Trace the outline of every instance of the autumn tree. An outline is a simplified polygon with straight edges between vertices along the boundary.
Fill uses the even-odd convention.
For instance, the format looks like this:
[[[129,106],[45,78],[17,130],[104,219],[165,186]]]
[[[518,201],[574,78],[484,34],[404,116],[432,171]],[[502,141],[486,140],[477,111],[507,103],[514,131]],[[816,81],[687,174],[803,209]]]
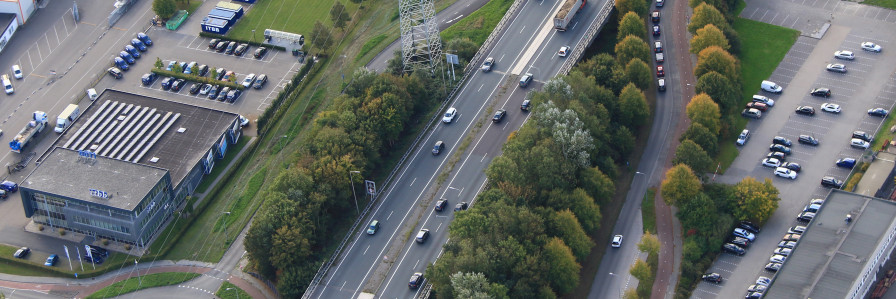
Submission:
[[[616,0],[615,3],[616,10],[617,10],[621,21],[624,17],[624,16],[630,12],[632,12],[639,16],[646,15],[648,12],[648,2],[643,0]]]
[[[492,299],[507,298],[507,289],[502,285],[494,283],[490,283],[482,272],[470,273],[457,272],[449,277],[454,293],[455,298],[488,299]]]
[[[694,123],[698,123],[710,130],[713,134],[718,135],[721,127],[720,118],[721,116],[718,105],[706,94],[698,94],[692,98],[686,107],[686,111],[689,119]]]
[[[634,264],[630,267],[629,272],[634,277],[639,280],[638,293],[643,297],[646,290],[652,287],[653,283],[654,275],[654,269],[651,269],[650,265],[642,259],[637,259]]]
[[[772,215],[778,207],[779,192],[773,184],[771,179],[767,178],[762,182],[757,181],[754,177],[747,177],[734,186],[733,199],[736,203],[732,215],[739,220],[749,220],[758,223],[765,223]]]
[[[696,31],[696,35],[694,35],[690,42],[690,53],[697,54],[704,49],[710,46],[717,46],[727,51],[731,48],[724,33],[712,24],[707,24],[706,26]]]
[[[694,8],[693,13],[690,19],[690,23],[688,24],[687,29],[690,33],[695,34],[697,30],[704,27],[708,24],[712,24],[720,29],[724,29],[730,26],[722,13],[717,8],[702,2],[701,4]]]
[[[692,122],[688,128],[678,141],[690,140],[697,144],[711,156],[715,155],[718,151],[718,136],[709,131],[710,130],[699,123]]]
[[[658,256],[660,248],[660,242],[657,236],[652,234],[649,232],[645,232],[642,236],[641,240],[637,245],[640,251],[648,253],[649,255]]]
[[[685,140],[676,148],[675,156],[672,161],[673,164],[683,164],[688,166],[699,174],[705,173],[711,169],[713,162],[711,158],[701,147],[691,140]]]
[[[639,58],[635,58],[630,60],[626,67],[626,72],[629,82],[634,83],[639,89],[644,90],[648,89],[651,85],[653,77],[653,74],[650,66]]]
[[[643,61],[650,61],[651,51],[647,43],[642,39],[632,35],[629,35],[615,45],[615,52],[618,65],[627,65],[632,59],[637,58],[641,59]]]
[[[717,46],[711,46],[702,50],[698,55],[698,61],[694,73],[697,78],[711,71],[715,71],[725,76],[733,82],[738,82],[739,78],[739,69],[738,62],[734,56]]]
[[[639,15],[634,12],[630,11],[623,16],[619,23],[617,37],[617,42],[622,40],[626,37],[630,35],[646,40],[647,35],[647,31],[644,25],[644,21]]]
[[[674,205],[679,206],[690,200],[700,192],[702,188],[701,182],[689,167],[683,164],[678,164],[669,169],[666,173],[665,178],[661,185],[661,194],[665,202],[669,205]]]
[[[586,259],[593,245],[592,241],[582,228],[577,219],[575,214],[568,209],[554,213],[550,227],[554,234],[563,240],[568,246],[576,257],[577,261],[581,262]]]
[[[637,128],[645,124],[650,113],[649,107],[642,91],[636,87],[634,83],[630,83],[621,91],[619,98],[620,105],[619,118],[619,123],[629,127],[630,128]]]

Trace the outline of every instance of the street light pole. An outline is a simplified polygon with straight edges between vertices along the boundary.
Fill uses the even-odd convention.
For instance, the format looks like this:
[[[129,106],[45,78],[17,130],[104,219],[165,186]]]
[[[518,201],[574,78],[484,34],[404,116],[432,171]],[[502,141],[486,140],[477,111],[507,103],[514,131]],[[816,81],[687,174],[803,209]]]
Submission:
[[[350,171],[350,178],[352,189],[352,191],[356,206],[356,210],[359,216],[360,214],[360,212],[357,200],[357,198],[354,185],[353,184],[353,174],[357,173],[358,174],[360,175],[360,171]]]

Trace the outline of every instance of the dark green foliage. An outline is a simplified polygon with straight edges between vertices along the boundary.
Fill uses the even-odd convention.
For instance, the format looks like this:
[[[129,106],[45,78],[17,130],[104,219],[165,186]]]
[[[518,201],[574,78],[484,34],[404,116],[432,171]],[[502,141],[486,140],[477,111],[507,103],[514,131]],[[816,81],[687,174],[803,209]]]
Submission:
[[[690,140],[697,144],[711,156],[715,155],[718,150],[718,139],[716,135],[712,134],[707,128],[700,124],[693,121],[691,124],[682,136],[679,141]]]

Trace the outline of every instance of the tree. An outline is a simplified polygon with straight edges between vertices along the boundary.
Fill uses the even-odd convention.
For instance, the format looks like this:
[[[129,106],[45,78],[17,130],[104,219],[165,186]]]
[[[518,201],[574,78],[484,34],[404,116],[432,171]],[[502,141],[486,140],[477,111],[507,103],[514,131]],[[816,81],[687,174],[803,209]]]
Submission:
[[[165,20],[169,19],[175,13],[177,9],[176,4],[174,0],[154,0],[152,6],[154,12],[161,18]]]
[[[635,58],[639,58],[643,61],[650,61],[650,48],[644,40],[635,36],[629,35],[615,45],[615,52],[618,65],[627,65],[629,61]]]
[[[176,73],[183,73],[183,69],[179,63],[175,63],[172,67],[172,71]]]
[[[714,134],[718,136],[721,126],[720,119],[721,115],[719,110],[719,106],[706,94],[698,94],[691,99],[686,108],[686,110],[688,117],[692,122],[701,124]]]
[[[693,14],[687,27],[688,31],[693,34],[695,34],[697,29],[703,28],[708,24],[713,24],[718,28],[723,30],[730,26],[722,13],[714,7],[705,3],[702,3],[694,8]]]
[[[697,54],[704,49],[710,46],[717,46],[727,51],[730,49],[730,45],[724,33],[712,24],[707,24],[706,26],[696,31],[696,35],[690,40],[690,53]]]
[[[627,288],[629,289],[626,289],[623,295],[623,299],[639,299],[640,297],[635,289],[631,288]]]
[[[442,49],[455,50],[454,54],[458,55],[461,61],[461,68],[463,68],[475,55],[479,48],[479,46],[469,38],[465,37],[461,38],[456,38],[448,41]]]
[[[618,0],[615,2],[615,6],[619,14],[621,20],[627,13],[632,12],[639,16],[648,14],[648,2],[643,0]]]
[[[551,229],[554,235],[560,237],[569,247],[579,262],[584,261],[587,257],[593,245],[590,238],[582,228],[575,214],[568,209],[555,212],[552,218]]]
[[[767,221],[778,207],[779,193],[776,187],[772,183],[771,179],[767,178],[761,183],[752,177],[747,177],[734,186],[733,196],[733,200],[737,203],[732,214],[737,220],[750,220],[759,223],[763,223]]]
[[[319,51],[325,51],[330,48],[333,43],[330,29],[319,21],[316,21],[314,25],[313,29],[309,37],[311,40],[311,44]]]
[[[735,108],[739,108],[740,91],[740,87],[723,75],[715,71],[709,71],[700,76],[695,87],[695,91],[697,94],[704,93],[711,97],[715,102],[719,104],[721,111],[730,112]]]
[[[729,10],[729,6],[727,2],[725,1],[731,1],[729,0],[689,0],[689,4],[688,5],[692,8],[694,8],[703,3],[705,3],[714,7],[723,12],[728,12]]]
[[[581,267],[576,261],[572,252],[561,239],[554,237],[545,246],[543,252],[544,258],[549,268],[547,273],[547,277],[550,282],[552,289],[557,293],[562,295],[570,292],[579,284],[579,272]]]
[[[482,272],[470,273],[457,272],[449,277],[453,288],[455,298],[487,299],[498,298],[502,298],[506,297],[506,288],[496,287],[499,285],[492,283],[491,284]],[[501,289],[503,289],[503,293],[499,293]],[[497,290],[498,294],[494,294]]]
[[[666,204],[680,206],[701,192],[702,186],[699,180],[689,167],[683,164],[678,164],[669,169],[666,173],[665,178],[661,185],[661,194]]]
[[[639,15],[634,12],[630,11],[623,16],[619,22],[617,37],[617,42],[622,40],[626,37],[630,35],[646,40],[647,32],[646,28],[644,25],[644,21]]]
[[[689,166],[693,170],[700,174],[704,173],[711,170],[713,162],[711,158],[701,147],[691,140],[685,140],[676,148],[675,156],[672,161],[673,164],[684,164]]]
[[[157,69],[161,69],[165,66],[164,65],[161,59],[157,57],[157,59],[154,65]]]
[[[199,75],[199,68],[197,63],[196,65],[194,65],[190,68],[191,74],[198,75]]]
[[[330,13],[330,19],[333,23],[333,27],[343,29],[347,22],[351,20],[351,17],[346,10],[345,6],[339,1],[335,1],[335,2],[331,8]]]
[[[561,111],[551,100],[538,106],[537,111],[534,115],[537,124],[551,134],[556,145],[560,147],[561,154],[570,162],[580,167],[585,167],[590,165],[590,155],[589,151],[594,148],[593,139],[588,131],[583,128],[583,124],[574,111],[569,109]]]
[[[692,122],[688,128],[678,141],[691,140],[702,148],[708,155],[713,156],[718,152],[718,136],[713,134],[704,126],[699,123]]]
[[[653,272],[649,265],[642,259],[637,259],[635,263],[630,267],[630,274],[639,280],[639,281],[644,282],[650,280],[653,275]]]
[[[712,199],[704,193],[699,193],[695,198],[680,207],[677,216],[681,223],[685,231],[694,229],[703,234],[711,232],[714,227],[719,225],[718,220],[718,213],[717,208]]]
[[[637,244],[640,251],[645,252],[651,255],[657,256],[659,252],[660,247],[660,243],[657,236],[652,234],[649,232],[645,232],[642,237],[639,243]]]
[[[653,78],[653,74],[650,66],[639,58],[635,58],[630,60],[626,67],[626,72],[629,82],[634,83],[639,89],[643,90],[647,90],[651,86]]]
[[[641,90],[636,87],[633,83],[629,83],[622,91],[619,96],[620,108],[618,119],[620,124],[624,125],[630,128],[635,129],[646,123],[647,118],[650,114],[649,106],[648,106],[644,95]]]
[[[711,71],[715,71],[725,76],[733,82],[738,82],[739,78],[739,73],[738,60],[729,53],[717,46],[709,46],[701,51],[698,55],[698,61],[694,72],[696,77],[699,77]]]

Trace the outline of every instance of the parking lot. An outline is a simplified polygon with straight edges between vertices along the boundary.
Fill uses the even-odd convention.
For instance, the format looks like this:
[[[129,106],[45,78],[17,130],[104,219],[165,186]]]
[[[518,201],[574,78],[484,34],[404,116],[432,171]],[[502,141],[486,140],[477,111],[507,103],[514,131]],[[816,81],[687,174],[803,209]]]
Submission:
[[[796,217],[812,198],[825,198],[830,189],[820,185],[822,176],[831,176],[844,181],[852,170],[838,167],[834,163],[837,159],[847,157],[862,160],[863,154],[867,159],[871,152],[852,148],[850,142],[852,131],[859,130],[874,135],[884,119],[868,115],[866,110],[879,107],[892,110],[896,93],[896,78],[893,67],[896,63],[896,43],[890,42],[896,37],[890,32],[877,32],[872,29],[857,29],[835,25],[830,27],[822,40],[800,36],[769,79],[785,88],[781,94],[758,92],[775,100],[775,105],[763,114],[762,119],[750,121],[747,127],[753,135],[741,151],[739,157],[719,180],[732,185],[748,175],[760,179],[771,178],[780,192],[779,208],[743,256],[722,253],[708,272],[720,273],[725,280],[720,284],[701,282],[692,294],[693,298],[734,298],[744,296],[748,287],[760,276],[774,277],[774,273],[763,269],[790,226],[806,225],[796,221]],[[781,136],[792,140],[791,153],[785,161],[799,163],[803,168],[795,180],[773,176],[773,168],[761,166],[760,162],[768,153],[773,136]],[[881,54],[861,50],[860,44],[867,41],[876,43],[885,48]],[[799,135],[811,135],[820,141],[818,147],[797,143]],[[855,53],[855,60],[834,59],[833,52],[846,49]],[[809,95],[809,90],[819,87],[830,88],[832,95],[828,98]],[[821,111],[822,103],[832,103],[840,105],[842,112],[838,114]],[[829,72],[825,68],[828,63],[843,63],[847,69],[846,73]],[[816,112],[813,116],[796,114],[794,108],[804,105],[814,107]]]

